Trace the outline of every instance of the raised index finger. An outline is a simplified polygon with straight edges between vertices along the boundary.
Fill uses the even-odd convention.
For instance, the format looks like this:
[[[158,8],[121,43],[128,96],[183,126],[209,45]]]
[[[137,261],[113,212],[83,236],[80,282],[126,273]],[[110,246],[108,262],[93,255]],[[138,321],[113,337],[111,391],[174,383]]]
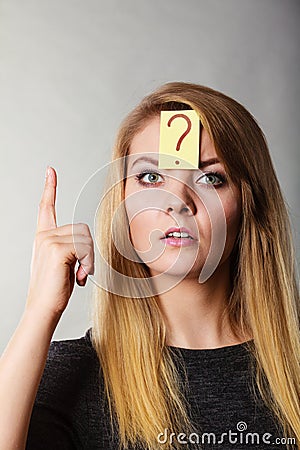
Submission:
[[[56,194],[57,178],[55,170],[52,167],[48,166],[46,173],[44,189],[41,200],[39,204],[39,210],[37,224],[37,232],[55,228],[57,227],[56,220],[55,204]]]

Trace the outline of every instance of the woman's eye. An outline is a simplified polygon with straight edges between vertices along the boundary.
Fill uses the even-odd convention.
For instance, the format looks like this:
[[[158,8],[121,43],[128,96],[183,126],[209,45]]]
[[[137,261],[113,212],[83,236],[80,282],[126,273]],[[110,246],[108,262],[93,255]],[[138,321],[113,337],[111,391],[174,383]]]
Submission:
[[[162,176],[155,172],[144,172],[137,175],[136,178],[140,184],[149,186],[157,184],[157,183],[161,181],[158,179]]]
[[[205,180],[204,184],[209,185],[216,186],[224,184],[226,180],[225,176],[218,172],[209,172],[204,174],[199,178],[198,178],[197,182],[200,180],[204,179]]]
[[[209,187],[210,185],[214,187],[215,186],[223,185],[226,181],[226,177],[222,174],[218,172],[208,172],[203,174],[195,182]],[[155,172],[149,172],[145,171],[138,174],[135,178],[138,183],[146,187],[154,186],[163,181],[163,177],[159,173]]]

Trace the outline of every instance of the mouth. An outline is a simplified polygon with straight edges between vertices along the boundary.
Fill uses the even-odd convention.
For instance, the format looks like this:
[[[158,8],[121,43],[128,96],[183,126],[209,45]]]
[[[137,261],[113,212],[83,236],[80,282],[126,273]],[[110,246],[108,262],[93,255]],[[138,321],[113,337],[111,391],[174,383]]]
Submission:
[[[185,240],[196,240],[196,238],[195,238],[190,230],[184,227],[177,228],[175,227],[171,227],[173,228],[169,228],[165,233],[165,235],[160,239],[166,239]]]

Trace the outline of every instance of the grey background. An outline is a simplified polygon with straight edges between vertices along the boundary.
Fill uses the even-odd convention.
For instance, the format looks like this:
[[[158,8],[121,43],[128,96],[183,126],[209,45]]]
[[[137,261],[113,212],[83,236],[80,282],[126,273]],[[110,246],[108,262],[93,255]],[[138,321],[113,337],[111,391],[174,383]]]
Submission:
[[[29,279],[31,254],[39,202],[42,191],[46,166],[51,164],[58,172],[57,215],[58,225],[71,223],[78,194],[91,175],[109,161],[112,144],[120,120],[141,98],[163,82],[178,80],[196,82],[221,90],[244,104],[256,118],[266,134],[275,167],[288,205],[294,232],[299,264],[300,207],[299,146],[299,2],[288,0],[112,0],[26,0],[0,1],[0,79],[1,223],[1,312],[0,345],[3,350],[19,321],[24,307]],[[82,336],[89,325],[88,316],[91,281],[85,288],[76,287],[54,335],[55,340]],[[89,204],[79,210],[78,221],[87,221]]]

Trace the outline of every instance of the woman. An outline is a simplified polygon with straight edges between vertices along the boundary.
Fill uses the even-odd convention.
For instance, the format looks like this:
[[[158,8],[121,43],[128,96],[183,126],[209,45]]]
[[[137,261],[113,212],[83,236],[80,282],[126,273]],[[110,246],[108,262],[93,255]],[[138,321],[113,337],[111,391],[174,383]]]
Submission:
[[[75,263],[80,262],[76,277],[78,284],[84,285],[88,274],[94,274],[94,258],[92,238],[86,224],[57,226],[55,214],[56,173],[50,167],[40,207],[27,301],[24,315],[1,360],[1,433],[0,442],[3,448],[25,448],[27,438],[27,448],[117,448],[118,444],[130,448],[270,448],[300,448],[299,293],[296,282],[294,253],[288,215],[263,134],[251,115],[236,101],[212,89],[188,83],[168,83],[145,98],[125,119],[118,134],[104,198],[99,211],[97,237],[101,255],[108,264],[99,267],[94,298],[93,326],[82,339],[52,343],[46,360],[52,335],[73,291]],[[158,169],[160,111],[190,110],[197,111],[201,123],[200,144],[200,164],[198,170]],[[209,271],[203,282],[200,275],[210,257]],[[224,246],[219,245],[224,229],[224,218],[226,232]],[[218,244],[211,257],[210,251],[213,241]]]

